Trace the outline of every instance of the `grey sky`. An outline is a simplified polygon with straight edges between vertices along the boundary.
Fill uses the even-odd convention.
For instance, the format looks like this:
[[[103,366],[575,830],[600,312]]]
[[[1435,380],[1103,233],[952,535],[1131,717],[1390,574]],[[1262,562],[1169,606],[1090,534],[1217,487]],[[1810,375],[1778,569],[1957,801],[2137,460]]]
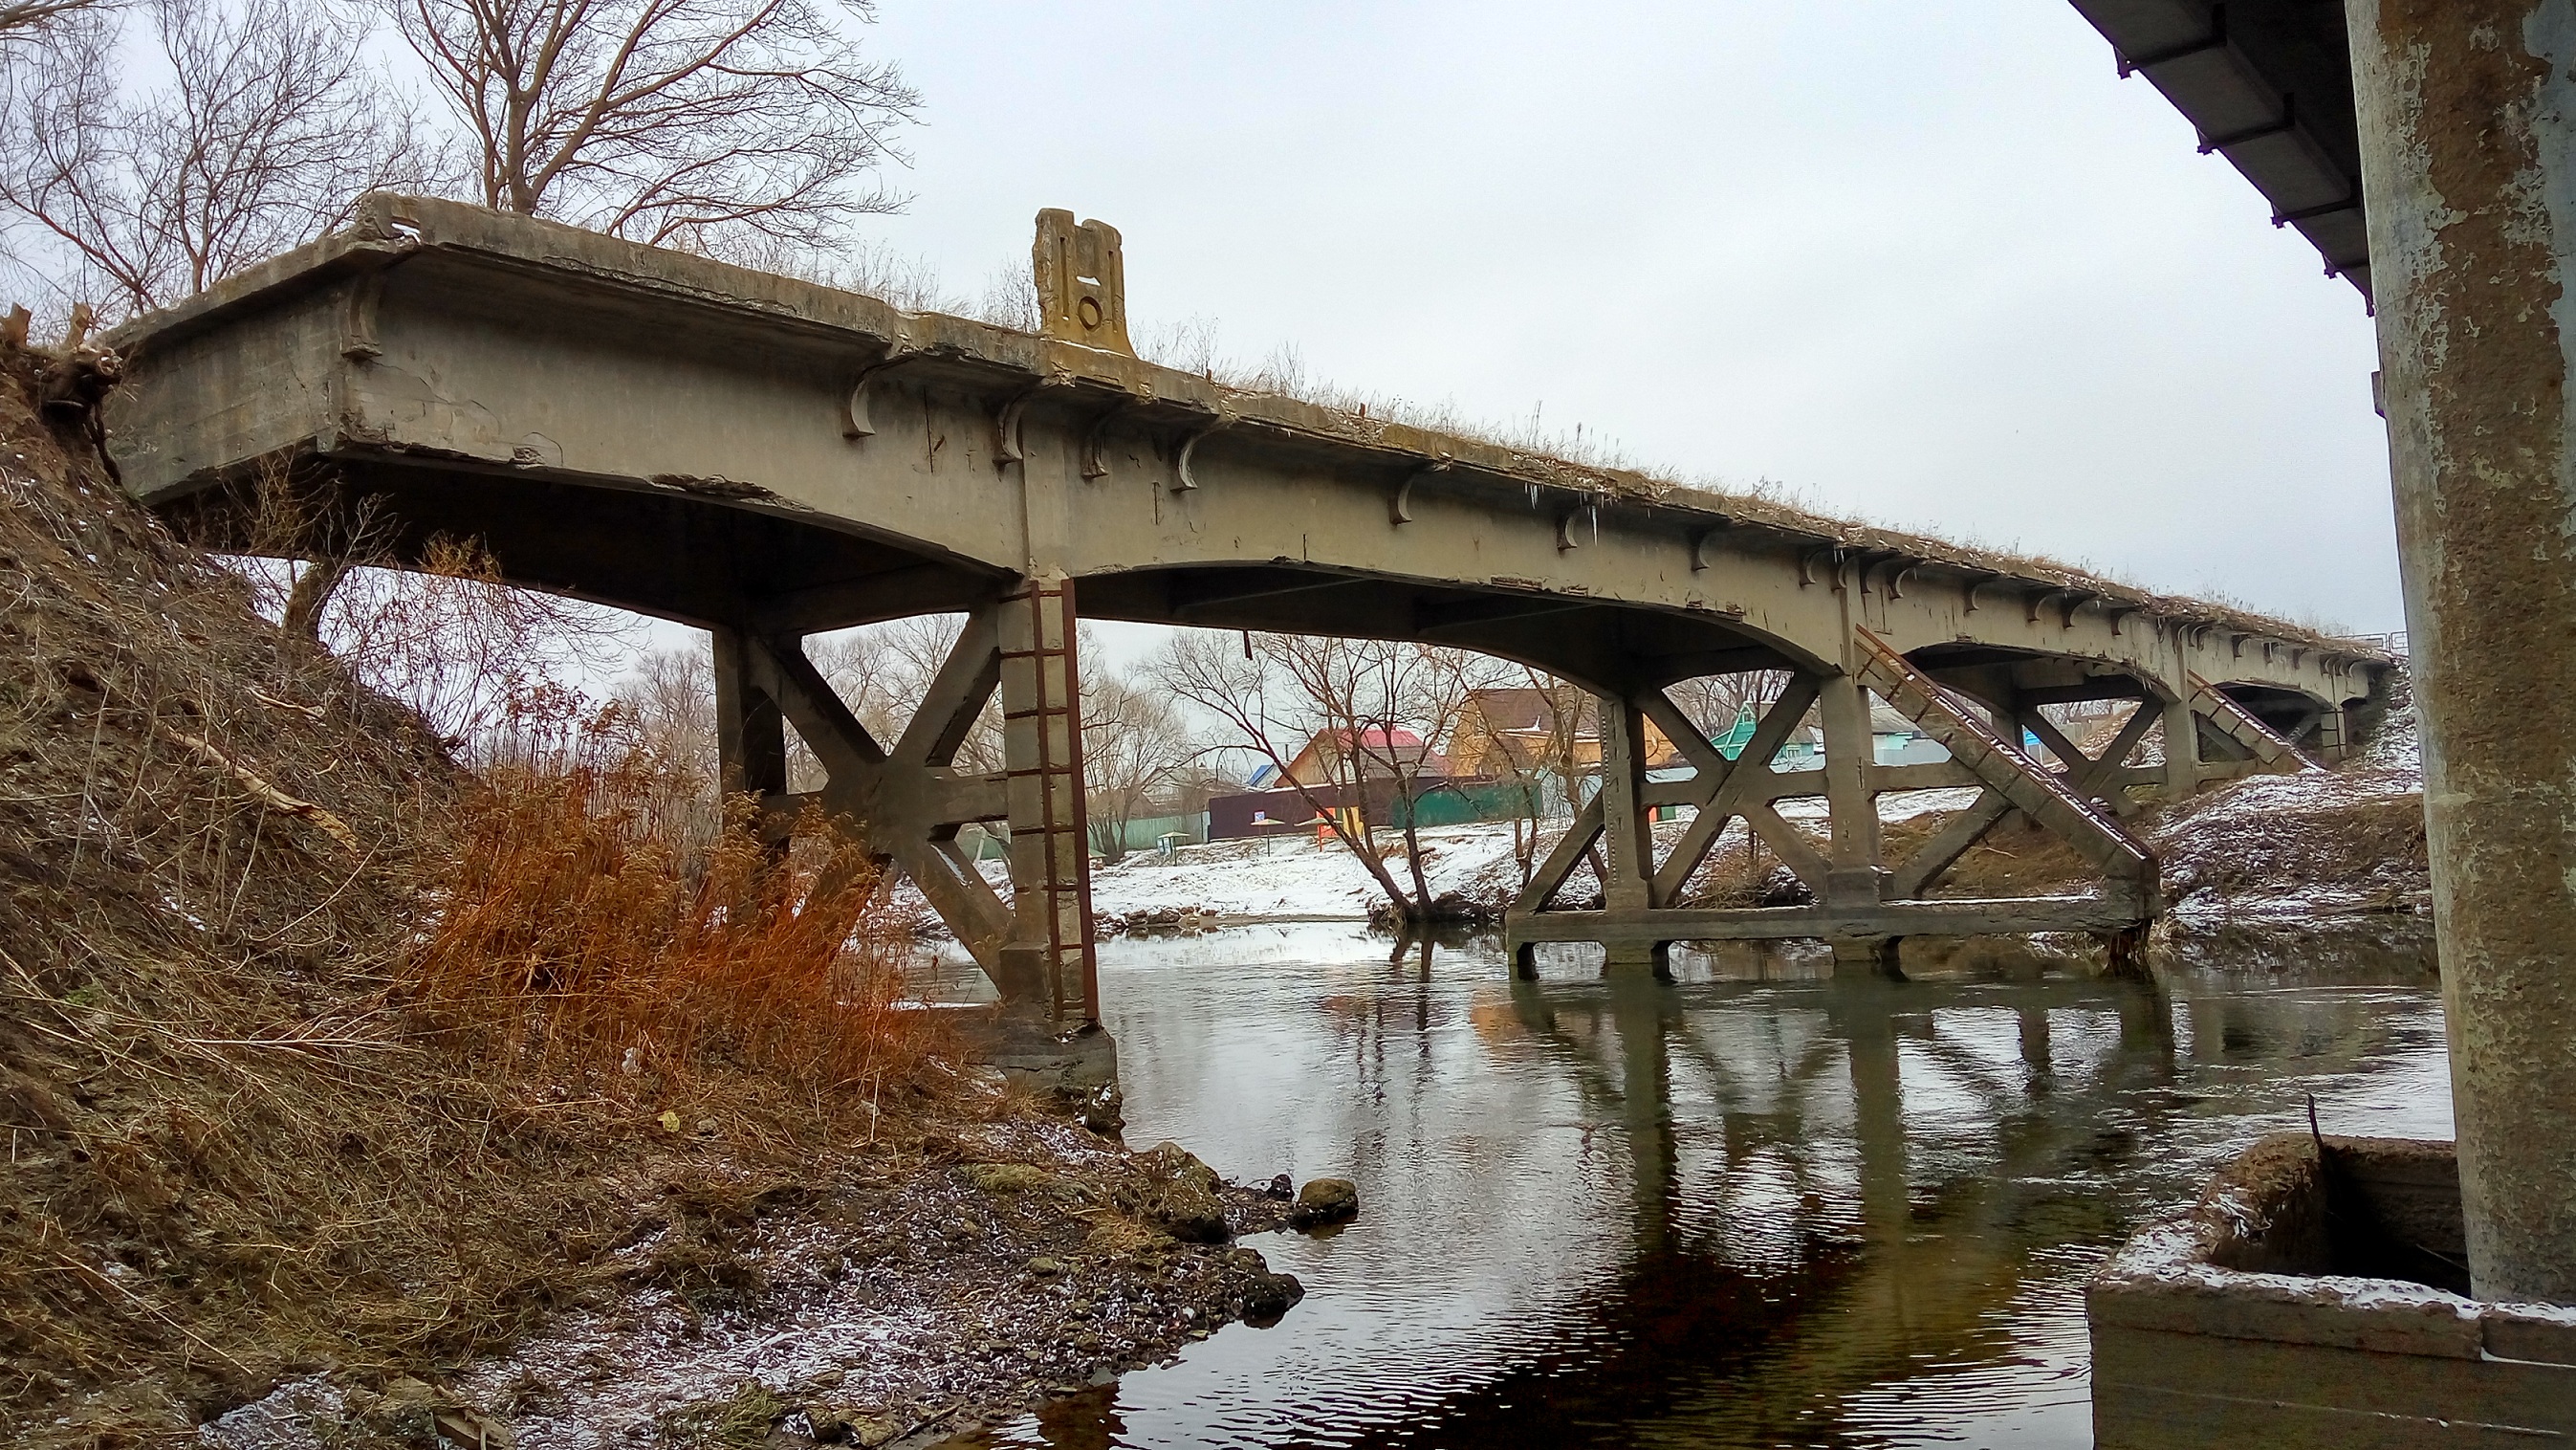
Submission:
[[[2400,627],[2384,446],[2367,398],[2374,344],[2362,304],[2220,158],[2195,156],[2191,129],[2142,80],[2118,81],[2108,47],[2063,0],[1897,5],[1846,0],[1558,6],[1512,3],[1266,5],[886,0],[869,43],[901,61],[926,98],[926,125],[911,131],[913,208],[880,233],[967,290],[1026,259],[1033,212],[1057,204],[1122,228],[1137,330],[1207,318],[1225,352],[1251,360],[1292,343],[1314,376],[1504,421],[1529,416],[1606,435],[1651,469],[1722,484],[1775,479],[1810,507],[2083,562],[2164,590],[2226,594],[2264,610],[2375,631]]]

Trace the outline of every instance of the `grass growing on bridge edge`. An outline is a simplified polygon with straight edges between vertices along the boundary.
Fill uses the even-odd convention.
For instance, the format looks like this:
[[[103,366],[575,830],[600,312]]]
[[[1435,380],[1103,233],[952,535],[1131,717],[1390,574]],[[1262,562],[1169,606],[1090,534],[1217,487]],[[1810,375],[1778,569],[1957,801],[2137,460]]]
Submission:
[[[886,1116],[945,1112],[941,1045],[918,1014],[895,1013],[863,875],[809,898],[798,913],[743,887],[754,845],[686,846],[638,796],[664,782],[651,759],[621,747],[469,777],[411,713],[356,685],[343,665],[258,618],[242,582],[176,542],[114,489],[77,426],[49,426],[34,411],[36,357],[0,355],[0,1078],[0,1440],[15,1445],[126,1445],[190,1440],[195,1422],[325,1364],[358,1381],[436,1371],[513,1338],[551,1312],[647,1280],[726,1291],[728,1227],[811,1190],[817,1171]],[[791,864],[805,884],[835,864],[827,855]],[[657,1234],[673,1251],[611,1257]],[[841,950],[851,924],[871,949]]]

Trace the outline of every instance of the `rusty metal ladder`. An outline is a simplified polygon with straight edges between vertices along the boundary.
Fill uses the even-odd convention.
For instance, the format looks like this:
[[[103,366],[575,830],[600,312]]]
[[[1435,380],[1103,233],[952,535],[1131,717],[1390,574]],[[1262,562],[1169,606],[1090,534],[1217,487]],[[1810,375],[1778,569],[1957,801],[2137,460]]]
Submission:
[[[2244,749],[2265,768],[2291,773],[2324,769],[2320,763],[2220,689],[2196,673],[2188,676],[2192,693],[2189,703],[2195,715],[2208,721],[2215,730]]]
[[[1010,614],[998,653],[1003,669],[1005,731],[1017,934],[1042,951],[1041,980],[1052,1023],[1095,1023],[1100,1015],[1097,959],[1089,908],[1089,848],[1086,792],[1081,751],[1078,625],[1071,581],[1058,577],[1031,581],[1004,602]],[[1033,824],[1037,841],[1022,839]]]
[[[2109,878],[2125,882],[2151,882],[2156,867],[2153,853],[2124,828],[2114,814],[2072,788],[2061,776],[2031,759],[1868,629],[1855,630],[1862,648],[1858,678],[1896,711],[1949,751],[1990,792],[1982,807],[1998,816],[2014,808],[2068,842],[2089,864]]]

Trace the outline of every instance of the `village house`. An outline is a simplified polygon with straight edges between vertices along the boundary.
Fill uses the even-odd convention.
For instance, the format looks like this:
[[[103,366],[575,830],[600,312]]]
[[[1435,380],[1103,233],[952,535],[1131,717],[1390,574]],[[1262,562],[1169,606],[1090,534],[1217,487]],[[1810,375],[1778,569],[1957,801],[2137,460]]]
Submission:
[[[1591,694],[1572,685],[1552,688],[1519,687],[1476,690],[1469,695],[1450,738],[1448,756],[1457,774],[1499,780],[1526,779],[1545,774],[1563,774],[1569,765],[1577,776],[1598,770],[1602,759],[1597,702]],[[1679,763],[1679,752],[1668,737],[1649,720],[1644,729],[1647,765],[1660,768]]]

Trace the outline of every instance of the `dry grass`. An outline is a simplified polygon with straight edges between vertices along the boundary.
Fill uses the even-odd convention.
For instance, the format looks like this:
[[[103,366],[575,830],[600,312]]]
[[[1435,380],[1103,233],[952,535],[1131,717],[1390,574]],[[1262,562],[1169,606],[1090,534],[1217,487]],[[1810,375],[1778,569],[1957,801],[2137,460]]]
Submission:
[[[923,1014],[899,1007],[901,941],[880,925],[874,870],[860,849],[818,828],[804,832],[799,848],[776,854],[739,811],[709,849],[693,851],[662,806],[677,793],[671,776],[691,769],[615,732],[588,732],[563,756],[498,764],[458,815],[451,869],[440,878],[432,926],[396,970],[397,989],[421,1017],[503,1068],[558,1082],[656,1079],[676,1084],[747,1072],[829,1102],[855,1091],[875,1103],[891,1080],[899,1089],[917,1081],[934,1042]]]
[[[2163,864],[2163,885],[2169,899],[2205,905],[2322,895],[2350,905],[2394,910],[2414,905],[2430,888],[2421,785],[2410,776],[2372,768],[2366,763],[2324,775],[2256,776],[2213,791],[2153,818],[2147,833]]]
[[[2044,895],[2089,891],[2099,875],[2063,840],[2016,814],[1992,829],[1953,864],[1931,891],[1936,898],[1968,899]],[[1885,860],[1900,863],[1909,858],[1921,843],[1949,824],[1954,812],[1932,812],[1883,825],[1881,837]]]
[[[812,851],[754,890],[759,847],[737,838],[701,855],[667,840],[662,766],[613,738],[586,740],[577,770],[526,757],[476,783],[416,715],[362,686],[340,662],[259,618],[245,583],[173,541],[109,485],[83,437],[35,418],[31,359],[0,355],[0,1132],[0,1442],[67,1446],[183,1442],[198,1420],[325,1364],[360,1382],[448,1368],[616,1285],[603,1256],[658,1229],[706,1263],[653,1262],[650,1271],[724,1286],[726,1225],[765,1211],[886,1115],[923,1111],[915,1085],[939,1086],[938,1043],[893,1007],[881,940],[871,947],[864,876]]]

